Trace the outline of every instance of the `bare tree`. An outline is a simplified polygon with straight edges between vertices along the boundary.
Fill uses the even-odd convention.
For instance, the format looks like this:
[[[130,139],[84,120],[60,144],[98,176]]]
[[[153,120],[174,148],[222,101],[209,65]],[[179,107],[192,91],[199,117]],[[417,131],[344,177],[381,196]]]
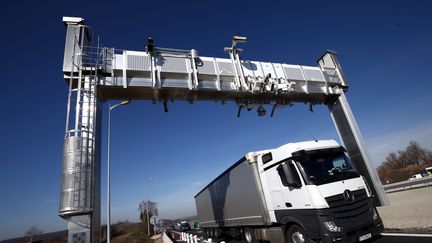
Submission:
[[[378,168],[378,173],[382,182],[384,183],[395,182],[399,181],[406,180],[410,174],[417,173],[422,169],[432,164],[432,153],[430,150],[423,148],[415,141],[411,141],[405,150],[401,150],[396,153],[392,152],[386,158]]]
[[[27,232],[26,230],[25,236],[29,238],[29,242],[32,242],[34,237],[35,236],[39,235],[43,233],[44,232],[35,226],[32,226]]]
[[[153,216],[157,216],[158,214],[158,212],[157,203],[153,201],[142,201],[139,205],[138,210],[140,213],[140,218],[142,226],[143,231],[147,233],[147,229],[149,222],[147,222],[147,218],[149,219]],[[151,230],[153,230],[153,226],[150,225]],[[148,210],[148,218],[147,215],[147,208]]]

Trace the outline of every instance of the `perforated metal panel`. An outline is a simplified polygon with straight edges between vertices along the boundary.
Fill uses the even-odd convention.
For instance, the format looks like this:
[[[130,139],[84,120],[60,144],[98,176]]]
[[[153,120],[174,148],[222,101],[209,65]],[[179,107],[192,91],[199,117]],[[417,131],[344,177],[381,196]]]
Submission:
[[[150,71],[151,69],[151,64],[150,57],[148,56],[141,56],[131,55],[127,55],[127,67],[129,70],[144,71]]]
[[[320,81],[324,82],[325,80],[323,79],[322,72],[318,69],[305,68],[302,70],[304,70],[306,77],[307,80],[312,81]]]
[[[271,63],[264,62],[260,62],[262,69],[264,73],[264,77],[265,76],[269,74],[271,74],[271,78],[272,77],[276,78],[276,74],[273,67]]]
[[[285,75],[286,73],[287,79],[292,80],[305,80],[305,77],[304,77],[302,72],[300,66],[292,66],[284,65]]]
[[[219,70],[221,75],[227,75],[234,76],[233,64],[230,62],[224,62],[218,61]]]
[[[282,65],[281,64],[273,63],[273,67],[275,71],[276,75],[276,78],[285,78],[285,76]]]
[[[93,173],[91,162],[88,156],[89,151],[83,151],[81,144],[87,143],[85,139],[79,140],[78,137],[69,137],[65,139],[64,146],[61,193],[60,210],[59,210],[61,214],[69,215],[74,215],[75,213],[79,213],[90,210],[92,207],[91,201],[92,187],[91,177]]]
[[[163,79],[161,82],[161,86],[164,88],[188,88],[188,86],[186,82],[185,83],[182,79],[176,80],[178,79]]]
[[[200,81],[198,85],[198,88],[207,89],[216,89],[217,87],[216,88],[216,84],[215,82],[207,81]]]
[[[204,61],[203,59],[203,65],[197,67],[199,73],[201,74],[205,74],[216,75],[216,72],[214,66],[214,62],[212,61]]]
[[[183,73],[187,73],[187,71],[186,62],[184,58],[164,57],[159,56],[156,60],[157,60],[156,63],[159,67],[160,65],[160,70],[164,72]]]

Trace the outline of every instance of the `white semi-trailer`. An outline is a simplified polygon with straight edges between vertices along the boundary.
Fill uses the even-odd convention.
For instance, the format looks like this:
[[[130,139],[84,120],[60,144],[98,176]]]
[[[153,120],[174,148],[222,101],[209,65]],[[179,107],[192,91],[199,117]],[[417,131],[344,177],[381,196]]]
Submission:
[[[262,239],[275,243],[288,242],[354,242],[366,240],[379,234],[383,229],[383,225],[379,215],[372,201],[372,196],[364,179],[357,171],[346,154],[345,149],[332,140],[291,143],[272,149],[248,153],[241,159],[212,181],[195,196],[195,201],[201,227],[210,237],[218,237],[223,234],[227,234],[233,237],[242,238],[248,242],[257,242]]]

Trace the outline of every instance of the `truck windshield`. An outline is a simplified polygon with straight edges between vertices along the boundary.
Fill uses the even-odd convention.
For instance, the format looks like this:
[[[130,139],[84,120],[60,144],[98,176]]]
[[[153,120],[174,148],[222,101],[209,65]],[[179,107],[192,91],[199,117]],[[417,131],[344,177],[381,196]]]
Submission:
[[[308,184],[312,184],[319,185],[333,182],[343,180],[359,177],[358,173],[348,157],[341,151],[333,151],[319,152],[319,150],[312,153],[308,153],[296,158],[301,167]]]

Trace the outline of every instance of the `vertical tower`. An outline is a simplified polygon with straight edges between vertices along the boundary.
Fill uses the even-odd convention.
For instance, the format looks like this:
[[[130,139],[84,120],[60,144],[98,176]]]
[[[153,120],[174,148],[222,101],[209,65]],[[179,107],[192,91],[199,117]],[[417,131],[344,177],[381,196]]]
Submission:
[[[63,71],[69,86],[66,123],[63,154],[61,191],[59,215],[69,221],[68,227],[69,233],[69,242],[79,239],[89,242],[100,242],[100,236],[100,131],[100,104],[97,98],[98,65],[99,47],[94,47],[91,32],[82,18],[63,17],[67,30],[64,56]]]

